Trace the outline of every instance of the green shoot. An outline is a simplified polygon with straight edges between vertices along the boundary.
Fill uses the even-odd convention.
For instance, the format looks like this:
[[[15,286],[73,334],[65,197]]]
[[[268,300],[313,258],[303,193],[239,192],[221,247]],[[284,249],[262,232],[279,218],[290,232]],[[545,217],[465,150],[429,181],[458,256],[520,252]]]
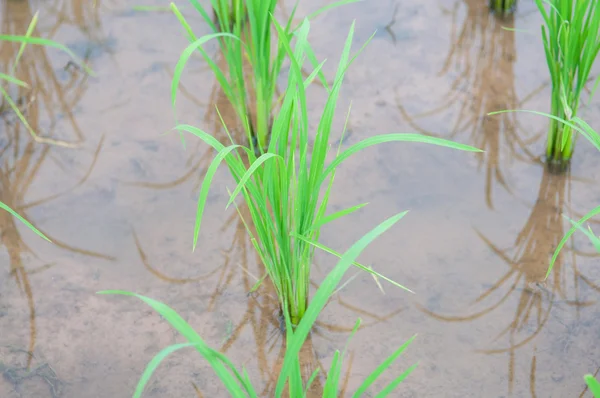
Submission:
[[[274,397],[284,397],[284,389],[287,383],[290,398],[301,398],[307,396],[307,391],[317,374],[313,375],[306,384],[302,380],[299,353],[306,340],[315,321],[345,274],[359,255],[371,242],[401,219],[404,213],[400,213],[388,219],[366,234],[343,254],[337,264],[322,282],[307,310],[306,315],[295,330],[287,327],[286,351],[276,387]],[[124,291],[103,291],[98,294],[117,294],[137,297],[150,306],[170,323],[189,343],[173,345],[164,349],[155,356],[147,366],[138,383],[133,398],[140,398],[149,380],[161,362],[170,354],[182,348],[193,347],[207,360],[229,393],[231,397],[258,397],[259,395],[248,378],[245,369],[238,371],[226,356],[210,347],[206,343],[183,318],[167,305],[144,296]],[[341,368],[346,350],[342,353],[335,351],[331,370],[327,375],[322,398],[338,398]],[[381,375],[404,351],[416,336],[413,336],[395,351],[365,379],[353,396],[361,397]],[[379,392],[376,397],[387,397],[417,366],[413,365],[397,377]],[[352,335],[358,328],[360,320],[354,328]],[[286,322],[290,324],[290,318],[286,316]]]
[[[305,81],[301,68],[311,53],[307,38],[311,26],[307,18],[295,32],[295,48],[291,49],[290,40],[282,40],[288,35],[287,30],[275,21],[275,26],[280,38],[280,43],[290,60],[290,69],[287,86],[278,112],[273,122],[272,135],[267,151],[256,158],[253,149],[233,143],[227,147],[211,135],[197,128],[187,125],[178,125],[175,130],[193,134],[215,149],[217,154],[207,171],[199,195],[193,245],[194,250],[198,242],[202,218],[211,184],[221,161],[226,163],[237,185],[230,195],[229,205],[234,204],[237,197],[241,195],[249,209],[251,220],[246,220],[240,214],[253,244],[275,288],[283,315],[290,318],[292,325],[298,325],[307,312],[311,268],[315,251],[319,246],[320,228],[327,223],[358,210],[359,206],[331,215],[325,214],[337,167],[347,158],[358,151],[377,144],[402,141],[428,143],[468,151],[480,151],[476,148],[420,134],[389,134],[373,136],[342,151],[338,147],[330,164],[326,162],[331,149],[330,134],[341,87],[346,71],[355,58],[350,53],[354,32],[354,23],[350,28],[332,87],[328,91],[327,101],[319,119],[314,143],[309,145],[310,130],[308,108],[305,89],[320,71],[323,63],[319,64]],[[179,61],[174,75],[173,88],[177,87],[181,69],[193,51],[205,41],[202,37],[187,47]],[[355,263],[360,268],[378,278],[389,280],[368,267]],[[335,250],[326,250],[335,255]],[[389,281],[398,287],[403,286]]]
[[[590,73],[593,64],[600,49],[600,2],[596,0],[583,1],[571,0],[535,0],[543,18],[542,34],[547,63],[550,73],[552,86],[551,113],[555,117],[571,121],[577,116],[581,95]],[[549,167],[553,171],[562,171],[566,169],[573,153],[574,145],[574,138],[572,127],[567,124],[559,123],[554,119],[550,121],[546,154]],[[544,3],[550,6],[548,12],[545,7]]]

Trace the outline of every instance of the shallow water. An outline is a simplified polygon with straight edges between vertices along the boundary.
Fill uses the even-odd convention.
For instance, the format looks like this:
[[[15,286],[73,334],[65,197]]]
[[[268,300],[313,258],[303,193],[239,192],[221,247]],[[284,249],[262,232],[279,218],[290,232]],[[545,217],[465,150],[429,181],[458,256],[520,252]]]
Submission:
[[[360,260],[415,291],[414,295],[387,286],[383,296],[369,277],[361,274],[325,308],[305,357],[307,368],[330,365],[335,349],[342,349],[357,316],[366,323],[349,344],[353,354],[346,396],[395,348],[417,332],[418,338],[381,381],[380,387],[416,361],[420,365],[393,395],[400,397],[586,397],[582,375],[598,371],[600,266],[592,247],[579,235],[564,253],[547,282],[542,282],[549,257],[567,229],[560,213],[576,218],[600,203],[600,155],[584,141],[578,142],[570,175],[557,177],[546,173],[538,157],[544,152],[545,118],[521,114],[485,116],[488,112],[509,108],[548,109],[549,101],[547,70],[538,35],[540,20],[533,2],[522,0],[514,17],[500,22],[488,13],[484,1],[425,0],[405,6],[400,1],[374,0],[331,11],[314,21],[310,34],[319,58],[332,59],[325,71],[331,75],[352,19],[356,19],[356,47],[377,30],[377,34],[349,71],[336,126],[343,126],[343,111],[352,103],[349,144],[376,133],[418,131],[481,147],[485,154],[471,154],[418,144],[396,144],[369,149],[349,159],[338,173],[330,206],[335,209],[369,201],[369,207],[325,229],[322,241],[341,251],[390,214],[409,209],[409,215],[367,249]],[[172,70],[187,41],[170,13],[132,12],[135,1],[3,1],[2,6],[3,33],[24,33],[33,14],[40,9],[40,21],[36,34],[62,42],[90,63],[97,76],[92,78],[67,65],[69,57],[51,49],[28,49],[18,72],[34,89],[17,93],[35,131],[59,141],[51,146],[31,142],[26,130],[3,112],[0,199],[18,210],[53,239],[54,245],[44,242],[3,213],[0,282],[0,397],[129,397],[148,361],[163,347],[182,340],[165,321],[136,299],[94,295],[102,289],[127,289],[172,305],[211,345],[223,349],[236,365],[244,365],[264,396],[270,396],[283,344],[272,293],[264,289],[254,296],[246,295],[262,271],[234,211],[224,211],[229,182],[226,169],[218,172],[219,184],[212,187],[198,250],[190,253],[198,187],[213,154],[191,138],[184,153],[177,135],[160,135],[175,124],[169,98]],[[206,363],[191,351],[180,351],[164,363],[146,391],[146,397],[193,397],[199,389],[206,398],[228,396]],[[187,68],[177,108],[180,121],[218,131],[212,103],[225,101],[207,67],[198,61]],[[597,99],[580,114],[593,126],[600,126]],[[320,255],[313,279],[318,283],[335,259]],[[8,68],[19,47],[2,43],[0,61]],[[301,3],[297,15],[305,15],[328,2],[309,0]],[[311,89],[311,105],[316,112],[325,100],[322,89]],[[208,31],[199,18],[188,12],[198,35]],[[532,33],[502,30],[502,24]]]

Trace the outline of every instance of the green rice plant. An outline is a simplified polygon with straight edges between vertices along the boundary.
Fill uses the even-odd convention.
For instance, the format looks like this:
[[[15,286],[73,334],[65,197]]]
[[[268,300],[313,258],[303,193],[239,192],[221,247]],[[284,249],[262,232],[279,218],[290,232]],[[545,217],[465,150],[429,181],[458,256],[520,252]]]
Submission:
[[[21,43],[20,47],[15,60],[9,73],[0,73],[0,93],[8,105],[17,116],[20,121],[26,128],[34,139],[39,142],[46,142],[39,137],[30,125],[17,104],[10,95],[8,85],[13,84],[21,87],[30,88],[27,83],[14,77],[14,74],[25,49],[28,44],[52,47],[62,50],[82,66],[82,67],[88,74],[93,75],[93,72],[82,62],[78,58],[73,52],[63,45],[52,40],[31,36],[37,24],[39,13],[36,13],[33,17],[31,22],[28,27],[25,36],[0,34],[0,41],[13,42]]]
[[[339,261],[322,282],[298,327],[294,331],[290,326],[291,319],[286,315],[287,330],[286,339],[286,352],[273,396],[277,398],[287,395],[284,392],[287,384],[289,398],[305,398],[310,387],[319,374],[320,369],[316,369],[306,382],[302,380],[299,354],[318,316],[340,283],[344,275],[362,251],[377,237],[390,228],[407,213],[403,212],[387,219],[361,238],[344,253]],[[208,346],[186,321],[167,305],[144,296],[124,291],[103,291],[99,294],[119,294],[137,297],[153,308],[187,339],[188,343],[172,345],[164,349],[155,356],[147,366],[138,383],[133,398],[140,398],[144,388],[159,365],[168,355],[183,348],[194,347],[209,363],[231,396],[237,398],[259,396],[248,377],[246,370],[238,371],[226,356]],[[326,377],[322,398],[337,398],[339,390],[341,370],[346,349],[341,354],[338,350],[334,353],[331,368]],[[416,336],[413,336],[386,359],[363,381],[353,396],[361,397],[381,375],[403,352]],[[386,397],[417,367],[416,363],[398,376],[375,396]],[[352,335],[356,332],[360,324],[360,319],[355,325]]]
[[[590,73],[593,64],[600,49],[600,1],[596,0],[581,1],[573,0],[535,0],[542,15],[545,25],[541,27],[547,64],[550,72],[552,86],[551,105],[550,114],[562,119],[571,120],[577,115],[581,95]],[[572,155],[574,147],[574,137],[572,128],[555,120],[550,120],[546,153],[548,165],[551,171],[558,172],[566,170]],[[549,12],[545,8],[544,3],[549,4]]]
[[[295,7],[279,36],[274,38],[271,20],[278,0],[211,0],[216,22],[210,17],[206,9],[196,0],[189,0],[214,33],[203,38],[210,38],[219,33],[225,33],[219,41],[220,49],[226,62],[226,69],[222,71],[201,46],[197,47],[210,67],[232,106],[243,127],[251,147],[257,154],[266,148],[272,126],[273,113],[279,101],[276,95],[277,83],[285,56],[284,43],[289,43],[293,34],[292,23],[295,13]],[[171,8],[185,30],[189,40],[194,43],[198,40],[190,26],[175,4],[171,3]],[[310,15],[311,18],[326,10],[339,5],[358,1],[360,0],[342,0],[331,4]],[[312,52],[307,50],[307,54],[314,60]],[[251,71],[247,72],[248,64]]]
[[[259,283],[268,275],[274,285],[283,315],[289,316],[293,325],[298,325],[307,311],[310,274],[316,247],[339,257],[337,252],[319,243],[320,227],[343,216],[355,212],[367,204],[362,204],[331,214],[325,214],[337,167],[354,153],[376,144],[402,141],[427,143],[469,151],[480,151],[473,147],[419,134],[388,134],[372,136],[342,151],[340,147],[332,154],[330,139],[334,115],[344,75],[356,56],[349,57],[355,28],[352,24],[344,46],[333,85],[327,88],[328,97],[317,126],[314,142],[309,142],[309,116],[305,89],[319,74],[324,62],[320,63],[305,80],[301,68],[311,54],[307,38],[311,24],[306,18],[294,34],[296,46],[292,49],[289,40],[279,40],[290,59],[290,70],[287,85],[279,111],[274,119],[271,139],[266,152],[257,157],[252,149],[233,142],[230,135],[231,145],[225,146],[211,135],[196,127],[180,124],[174,130],[194,134],[216,150],[217,154],[207,171],[200,191],[193,243],[196,247],[209,190],[218,166],[225,161],[237,185],[230,195],[228,206],[241,194],[249,210],[252,224],[240,214],[257,252],[267,271]],[[193,52],[211,38],[228,35],[222,33],[199,39],[186,48],[176,66],[173,79],[172,104],[176,103],[176,92],[183,69]],[[384,277],[368,267],[355,263],[358,267],[397,286],[402,286]],[[286,29],[274,21],[278,34],[285,37],[288,33]],[[333,155],[333,160],[327,163],[328,155]]]
[[[489,0],[490,8],[493,12],[499,15],[505,15],[513,12],[516,6],[516,0]]]

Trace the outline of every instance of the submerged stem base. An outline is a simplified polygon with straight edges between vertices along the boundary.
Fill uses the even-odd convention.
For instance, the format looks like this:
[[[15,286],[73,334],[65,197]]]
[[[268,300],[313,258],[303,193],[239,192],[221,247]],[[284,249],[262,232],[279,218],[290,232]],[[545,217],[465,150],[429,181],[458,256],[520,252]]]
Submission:
[[[570,167],[570,159],[556,158],[547,158],[546,161],[547,168],[550,173],[555,175],[562,174],[568,171]]]
[[[516,7],[517,0],[489,0],[489,6],[491,11],[500,16],[504,16],[513,13]]]
[[[249,124],[250,130],[250,140],[247,144],[253,148],[254,148],[255,156],[259,157],[261,154],[260,141],[259,136],[256,132],[256,128],[253,124],[252,120],[251,115],[248,115]],[[262,149],[262,153],[266,153],[268,149],[269,143],[271,137],[271,133],[273,122],[273,117],[271,117],[269,121],[268,130],[265,139],[264,138],[265,144]]]

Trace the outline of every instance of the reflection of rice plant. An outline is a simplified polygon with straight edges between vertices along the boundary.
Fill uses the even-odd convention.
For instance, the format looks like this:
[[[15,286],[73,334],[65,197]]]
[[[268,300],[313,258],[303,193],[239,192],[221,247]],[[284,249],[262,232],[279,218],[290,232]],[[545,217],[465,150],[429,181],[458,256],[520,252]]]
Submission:
[[[580,296],[582,282],[597,291],[600,287],[591,282],[577,267],[574,256],[570,270],[563,261],[562,256],[558,257],[550,281],[544,282],[546,274],[548,253],[552,252],[559,242],[564,232],[560,214],[565,209],[566,188],[568,180],[567,176],[545,172],[539,187],[538,196],[525,226],[520,231],[513,247],[507,250],[498,247],[480,232],[479,235],[493,253],[506,263],[508,270],[490,287],[475,299],[474,303],[484,306],[481,310],[467,315],[455,316],[442,315],[421,307],[421,310],[436,319],[447,322],[469,322],[489,314],[507,302],[514,294],[518,294],[518,303],[514,316],[508,325],[494,337],[494,342],[504,338],[508,340],[508,347],[479,350],[487,354],[509,354],[508,370],[509,392],[513,392],[516,355],[517,351],[534,342],[550,318],[551,311],[558,298],[562,304],[578,308],[588,306],[594,303],[583,301]],[[567,275],[571,275],[575,288],[573,293],[567,292]],[[536,363],[534,354],[531,361],[531,380],[535,380]]]
[[[24,215],[29,209],[46,203],[61,196],[84,183],[91,172],[100,149],[100,146],[96,152],[94,161],[90,168],[79,182],[69,190],[30,202],[25,202],[26,193],[35,179],[35,175],[50,157],[51,146],[41,146],[35,141],[23,136],[22,127],[18,124],[9,129],[4,129],[8,136],[0,146],[0,155],[4,161],[0,169],[0,200],[4,203],[3,208],[9,207],[15,211],[10,214],[18,213]],[[33,253],[24,241],[14,220],[9,213],[0,212],[0,226],[2,230],[0,237],[0,244],[6,248],[10,261],[10,273],[27,298],[30,314],[30,338],[29,351],[33,352],[36,337],[35,308],[32,289],[29,280],[29,276],[37,272],[43,271],[47,266],[36,269],[27,269],[22,260],[23,253]],[[40,229],[35,229],[39,234],[48,237],[56,246],[75,253],[110,260],[114,258],[98,253],[73,247],[57,239]],[[34,124],[38,121],[29,119]]]
[[[560,263],[559,261],[562,250],[567,242],[577,230],[582,231],[588,238],[594,246],[599,255],[600,253],[600,239],[590,228],[586,229],[582,227],[584,223],[600,213],[600,205],[585,215],[578,221],[569,220],[573,225],[557,245],[547,270],[546,279]],[[583,120],[577,116],[573,116],[568,120],[552,115],[544,113],[531,111],[525,111],[545,116],[551,119],[553,123],[563,125],[575,132],[580,133],[600,151],[600,135]],[[600,398],[600,385],[593,375],[587,373],[585,380],[589,389],[596,398]],[[592,286],[596,291],[600,291],[600,287],[593,285],[586,279],[582,277],[582,280]]]
[[[403,212],[386,220],[358,241],[343,255],[338,263],[327,276],[315,294],[304,316],[295,329],[291,328],[291,320],[286,312],[286,350],[273,395],[278,398],[287,395],[291,398],[305,397],[321,370],[317,368],[307,379],[302,377],[300,353],[318,316],[346,273],[362,250],[373,240],[388,229],[402,217]],[[137,297],[149,305],[162,316],[187,339],[189,343],[173,345],[161,351],[148,365],[137,386],[134,397],[141,397],[146,384],[158,366],[169,354],[182,348],[193,347],[207,360],[232,397],[258,397],[259,395],[251,383],[245,370],[239,372],[231,362],[221,353],[209,347],[190,325],[173,310],[164,304],[143,296],[121,291],[105,291],[104,294],[123,294]],[[339,392],[345,383],[341,378],[341,370],[346,350],[341,353],[337,350],[333,357],[331,368],[324,383],[322,393],[322,398],[331,398],[338,397]],[[413,336],[375,369],[358,388],[353,396],[361,397],[381,375],[402,353],[415,337]],[[390,383],[377,395],[385,398],[416,368],[415,364]],[[360,324],[360,319],[354,327],[352,334],[356,332]]]
[[[330,150],[330,136],[335,109],[345,72],[354,58],[350,59],[350,49],[354,29],[353,25],[348,36],[333,86],[328,89],[328,100],[320,118],[314,145],[309,145],[309,126],[305,88],[318,74],[323,63],[305,80],[302,75],[301,66],[311,50],[307,42],[309,23],[306,19],[296,34],[296,45],[293,51],[289,42],[280,42],[288,53],[291,63],[287,89],[283,98],[281,108],[274,122],[272,136],[267,152],[256,158],[253,150],[234,143],[226,147],[211,135],[191,126],[179,125],[176,130],[190,132],[217,150],[218,154],[207,171],[200,193],[194,239],[194,248],[197,243],[203,211],[212,179],[220,163],[225,161],[237,184],[230,197],[229,205],[241,194],[249,208],[255,234],[248,228],[253,244],[266,268],[268,275],[275,287],[282,311],[287,312],[295,325],[300,321],[307,309],[310,274],[315,248],[312,244],[318,241],[320,230],[323,225],[364,206],[359,205],[331,215],[325,215],[329,196],[337,166],[348,157],[364,148],[380,143],[398,141],[425,142],[464,150],[477,151],[477,149],[440,139],[414,134],[394,134],[374,136],[351,147],[342,152],[338,151],[330,164],[325,164]],[[177,88],[183,67],[196,48],[206,42],[205,37],[192,44],[185,50],[177,66],[172,87]],[[381,278],[386,279],[369,268],[356,264],[361,268]],[[281,38],[285,33],[282,26],[275,24]],[[335,255],[333,250],[317,245],[323,249]],[[245,224],[249,225],[250,220],[244,219]]]
[[[0,94],[2,95],[3,103],[0,107],[3,114],[9,109],[16,115],[20,122],[24,125],[35,140],[42,143],[65,145],[64,142],[45,137],[41,137],[33,128],[24,114],[31,104],[37,99],[29,94],[20,96],[15,101],[10,93],[11,89],[10,85],[14,86],[20,93],[24,89],[29,90],[31,85],[38,79],[31,79],[32,75],[27,73],[37,74],[37,71],[27,68],[29,67],[21,68],[19,63],[23,56],[25,49],[28,44],[57,48],[69,54],[72,58],[77,60],[77,58],[67,47],[48,39],[33,37],[32,35],[35,30],[38,19],[37,12],[33,17],[31,22],[24,35],[0,35],[0,45],[2,45],[2,51],[6,51],[7,46],[11,46],[9,52],[13,53],[13,43],[20,44],[13,59],[11,56],[11,64],[9,68],[6,72],[0,73]],[[9,26],[10,17],[2,22],[5,27]],[[81,63],[86,72],[92,73],[91,70]],[[14,77],[15,74],[24,78]],[[24,80],[28,77],[30,81]]]
[[[55,47],[72,54],[67,48],[51,40],[33,37],[38,19],[37,14],[33,15],[29,25],[15,16],[12,7],[18,7],[19,15],[23,15],[21,7],[28,7],[27,3],[3,2],[4,10],[1,30],[12,34],[0,35],[0,90],[2,97],[0,116],[2,135],[0,142],[0,156],[3,160],[0,170],[0,207],[11,213],[0,213],[0,224],[2,231],[0,242],[7,250],[10,261],[10,273],[27,299],[30,321],[29,353],[34,351],[36,335],[35,307],[32,288],[29,279],[31,275],[46,269],[47,265],[34,269],[27,269],[22,258],[25,253],[34,254],[22,238],[13,216],[21,221],[28,210],[57,198],[83,184],[91,172],[101,147],[101,140],[89,170],[75,186],[66,191],[33,201],[25,202],[25,198],[38,172],[52,155],[52,147],[38,143],[72,146],[83,141],[83,136],[71,114],[71,110],[81,98],[85,88],[85,80],[73,79],[64,83],[59,81],[46,53],[47,47]],[[58,104],[62,115],[66,115],[79,139],[74,143],[53,139],[50,132],[44,136],[38,135],[42,109],[48,112],[52,128],[60,121],[54,110]],[[56,239],[51,238],[56,246],[75,253],[107,259],[113,258],[98,253],[73,247]],[[34,228],[35,232],[45,237],[50,235]],[[33,228],[32,224],[26,223],[28,227]]]
[[[438,136],[455,140],[465,135],[465,140],[484,151],[475,154],[479,167],[485,171],[485,200],[488,207],[494,209],[494,192],[497,186],[512,195],[511,182],[506,175],[505,168],[516,160],[527,163],[538,163],[539,159],[527,148],[544,134],[540,132],[535,134],[523,128],[515,115],[507,114],[500,118],[486,117],[487,113],[499,109],[513,108],[530,100],[538,90],[519,99],[515,87],[514,65],[516,61],[515,32],[503,27],[514,28],[514,16],[508,16],[501,21],[491,15],[486,5],[481,0],[462,0],[456,2],[454,6],[448,13],[452,15],[451,45],[438,76],[452,77],[450,90],[444,96],[439,105],[419,114],[409,114],[397,94],[396,101],[399,111],[411,127],[424,134]],[[441,115],[452,119],[448,132],[442,136],[424,129],[421,124],[433,115]],[[459,19],[463,9],[465,14],[462,20]]]
[[[54,32],[64,26],[72,26],[77,29],[84,36],[97,44],[102,41],[101,33],[102,23],[101,14],[102,0],[83,1],[79,0],[59,0],[52,2],[47,2],[44,7],[46,12],[49,14],[48,21],[49,25],[47,31]]]

